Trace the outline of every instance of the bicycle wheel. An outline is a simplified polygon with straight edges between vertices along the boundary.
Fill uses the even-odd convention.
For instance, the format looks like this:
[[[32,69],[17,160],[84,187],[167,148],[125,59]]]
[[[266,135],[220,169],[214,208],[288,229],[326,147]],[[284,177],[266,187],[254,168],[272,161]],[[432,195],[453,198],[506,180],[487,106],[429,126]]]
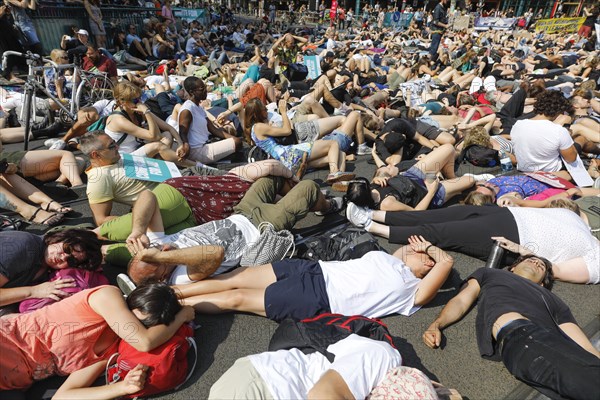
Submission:
[[[90,106],[96,102],[102,100],[109,100],[113,99],[113,82],[106,76],[91,77],[88,77],[81,82],[77,90],[76,99],[76,112],[83,107]]]

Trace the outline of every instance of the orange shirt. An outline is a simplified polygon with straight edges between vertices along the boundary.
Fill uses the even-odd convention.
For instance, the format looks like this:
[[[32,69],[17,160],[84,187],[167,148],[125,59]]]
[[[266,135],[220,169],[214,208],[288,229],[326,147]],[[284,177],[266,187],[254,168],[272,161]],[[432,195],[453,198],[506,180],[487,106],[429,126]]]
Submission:
[[[88,301],[90,295],[103,286],[85,290],[39,310],[11,318],[0,319],[0,390],[25,389],[32,385],[34,381],[41,380],[53,375],[67,375],[109,357],[117,350],[118,337],[110,328],[104,319],[91,308]],[[114,342],[101,354],[95,354],[93,350],[96,341],[104,333],[114,336]]]

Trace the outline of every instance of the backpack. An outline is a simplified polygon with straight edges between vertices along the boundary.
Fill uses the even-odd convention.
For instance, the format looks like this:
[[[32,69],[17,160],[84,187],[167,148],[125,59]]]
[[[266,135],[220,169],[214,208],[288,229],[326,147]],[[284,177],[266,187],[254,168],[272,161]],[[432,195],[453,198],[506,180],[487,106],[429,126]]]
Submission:
[[[352,227],[347,224],[343,225],[319,235],[313,237],[309,237],[297,246],[298,252],[296,257],[310,260],[333,261],[343,261],[360,258],[365,254],[371,251],[385,251],[380,245],[373,235],[360,228]]]
[[[327,347],[344,339],[352,334],[389,343],[395,349],[392,336],[387,327],[381,320],[368,318],[363,316],[345,316],[340,314],[324,313],[314,317],[296,321],[290,318],[284,319],[275,331],[269,343],[268,351],[286,350],[296,348],[306,354],[317,352],[321,353],[331,362],[335,360],[335,355],[327,351]]]
[[[114,114],[118,114],[123,116],[127,119],[131,121],[129,117],[126,112],[120,111],[113,111],[108,116],[104,116],[99,119],[87,128],[88,133],[97,130],[104,131],[106,127],[108,117]],[[124,133],[116,142],[117,145],[121,145],[125,140],[129,134]]]
[[[181,387],[191,376],[195,369],[197,358],[197,347],[193,335],[193,330],[188,324],[184,324],[177,331],[173,337],[160,346],[148,352],[140,352],[123,340],[119,341],[118,352],[112,355],[108,361],[105,376],[107,383],[115,383],[123,380],[129,371],[139,364],[148,366],[146,382],[142,390],[132,395],[122,396],[124,398],[131,398],[146,397]],[[194,357],[192,367],[188,369],[188,352],[191,348]]]
[[[461,162],[467,161],[473,165],[480,167],[485,167],[490,168],[499,166],[500,164],[499,156],[497,151],[493,149],[474,144],[469,146],[462,150],[459,156],[456,165],[458,166]]]
[[[155,96],[151,98],[148,98],[144,103],[153,114],[157,116],[162,120],[166,120],[168,117],[162,110]]]

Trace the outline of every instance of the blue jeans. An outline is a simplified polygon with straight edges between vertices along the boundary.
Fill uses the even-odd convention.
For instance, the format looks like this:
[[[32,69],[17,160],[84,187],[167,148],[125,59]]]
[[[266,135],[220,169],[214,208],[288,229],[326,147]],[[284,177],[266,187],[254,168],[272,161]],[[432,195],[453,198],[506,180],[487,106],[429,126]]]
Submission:
[[[558,326],[551,330],[540,326],[528,320],[515,320],[502,328],[498,335],[498,349],[501,353],[503,362],[510,373],[518,379],[533,387],[550,398],[561,398],[592,399],[598,397],[598,378],[600,374],[600,359],[582,348],[576,343],[557,331]]]
[[[438,59],[437,51],[441,41],[442,35],[443,37],[442,33],[433,33],[431,37],[431,43],[429,51],[432,60],[435,61]]]

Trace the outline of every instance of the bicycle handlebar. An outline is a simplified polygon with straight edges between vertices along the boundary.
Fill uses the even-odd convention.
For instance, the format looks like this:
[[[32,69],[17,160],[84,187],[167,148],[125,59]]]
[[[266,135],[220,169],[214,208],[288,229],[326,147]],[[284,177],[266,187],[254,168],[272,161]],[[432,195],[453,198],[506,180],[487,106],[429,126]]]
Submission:
[[[11,55],[26,58],[32,60],[43,60],[42,56],[39,55],[35,53],[28,51],[25,53],[18,52],[14,51],[6,51],[3,53],[2,60],[2,69],[5,70],[6,68],[7,61],[7,57]]]

